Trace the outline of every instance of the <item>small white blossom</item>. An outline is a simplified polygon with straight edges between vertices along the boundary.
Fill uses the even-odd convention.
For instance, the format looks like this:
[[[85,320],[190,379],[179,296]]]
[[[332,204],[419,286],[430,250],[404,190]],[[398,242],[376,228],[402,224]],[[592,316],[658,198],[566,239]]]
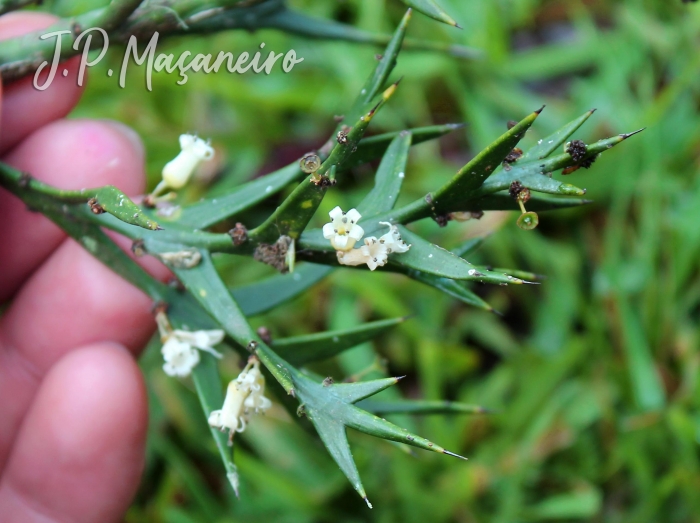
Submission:
[[[170,376],[187,377],[200,360],[199,350],[207,352],[218,358],[223,356],[212,347],[222,341],[224,337],[224,330],[203,330],[195,331],[173,330],[164,312],[159,312],[156,316],[157,322],[163,343],[161,350],[164,360],[163,371]]]
[[[333,248],[339,251],[348,251],[354,247],[355,243],[361,239],[364,234],[364,230],[357,224],[361,217],[360,213],[356,209],[352,209],[346,213],[338,206],[328,213],[332,221],[324,225],[323,230],[324,238],[329,239]]]
[[[214,156],[214,150],[208,142],[194,135],[186,134],[182,134],[179,139],[181,150],[177,157],[166,164],[162,172],[163,179],[154,192],[156,195],[166,188],[179,189],[186,185],[194,172],[201,162],[211,160]]]
[[[408,251],[410,247],[402,239],[397,226],[387,222],[378,222],[383,225],[387,225],[390,229],[388,233],[380,237],[379,242],[386,246],[388,254],[395,253],[404,253]]]
[[[352,266],[356,266],[366,264],[372,272],[378,267],[384,266],[388,261],[388,255],[393,253],[400,254],[408,251],[410,247],[402,239],[397,227],[387,222],[380,222],[380,224],[389,226],[390,230],[378,239],[375,237],[368,237],[364,239],[364,245],[357,249],[353,249],[347,252],[339,251],[337,253],[338,260],[341,265]]]
[[[231,381],[228,386],[226,395],[222,409],[211,412],[208,419],[209,424],[223,431],[229,430],[229,445],[235,433],[244,431],[252,413],[262,413],[271,407],[271,401],[264,396],[265,379],[260,370],[260,361],[255,357],[251,357],[246,366],[236,379]]]

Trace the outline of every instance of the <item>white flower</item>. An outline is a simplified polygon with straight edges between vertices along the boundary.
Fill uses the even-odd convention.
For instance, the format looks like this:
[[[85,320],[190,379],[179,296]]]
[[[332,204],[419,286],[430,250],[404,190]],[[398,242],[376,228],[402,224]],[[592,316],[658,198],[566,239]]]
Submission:
[[[161,351],[165,361],[163,368],[164,372],[170,376],[186,377],[199,362],[200,358],[199,352],[188,343],[180,341],[173,336],[167,339],[162,348]]]
[[[390,231],[378,239],[375,237],[369,237],[364,239],[364,245],[357,249],[353,249],[346,252],[341,251],[337,251],[338,262],[342,265],[351,266],[356,266],[366,264],[372,272],[378,267],[384,266],[388,260],[388,255],[393,253],[400,254],[408,251],[410,247],[402,239],[396,226],[386,222],[379,222],[390,227]]]
[[[209,160],[214,157],[214,150],[208,142],[196,136],[188,134],[184,134],[179,137],[181,151],[177,157],[166,164],[162,172],[163,180],[159,185],[155,192],[159,192],[159,188],[163,189],[167,187],[174,189],[180,189],[187,183],[195,170],[201,162]]]
[[[387,254],[396,253],[403,253],[408,251],[410,247],[402,239],[397,226],[387,222],[378,222],[382,225],[387,225],[390,229],[388,233],[380,237],[379,242],[383,244],[387,247]]]
[[[323,232],[324,238],[329,239],[333,248],[339,251],[348,251],[353,248],[356,242],[360,240],[364,234],[364,230],[357,224],[361,217],[360,213],[356,209],[352,209],[346,213],[337,205],[329,214],[332,221],[323,227]]]
[[[218,358],[223,356],[211,347],[223,341],[225,331],[219,330],[203,330],[195,331],[173,330],[164,312],[159,312],[156,316],[157,323],[159,328],[163,345],[161,352],[165,361],[163,367],[164,372],[170,376],[187,377],[200,360],[198,349],[209,353]]]
[[[253,355],[246,366],[236,379],[231,381],[228,386],[226,395],[222,409],[211,412],[208,419],[210,425],[223,431],[229,430],[229,445],[235,432],[244,432],[251,414],[263,412],[270,408],[272,402],[264,396],[265,379],[260,370],[260,361]]]

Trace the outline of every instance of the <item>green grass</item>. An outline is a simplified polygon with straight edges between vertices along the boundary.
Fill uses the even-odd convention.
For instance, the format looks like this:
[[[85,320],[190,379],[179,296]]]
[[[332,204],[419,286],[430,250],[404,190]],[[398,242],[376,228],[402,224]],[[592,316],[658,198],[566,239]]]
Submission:
[[[241,500],[232,498],[193,390],[162,375],[157,346],[150,347],[142,361],[152,399],[148,464],[140,493],[126,518],[130,523],[183,522],[501,522],[538,521],[691,522],[700,518],[699,408],[700,234],[700,6],[673,1],[440,0],[440,4],[465,28],[461,31],[415,16],[408,35],[482,48],[484,60],[468,62],[424,52],[405,52],[396,71],[405,77],[399,91],[377,119],[375,131],[456,121],[467,122],[466,130],[414,149],[406,179],[406,202],[441,184],[472,156],[506,129],[507,120],[518,120],[545,103],[547,107],[526,139],[530,144],[591,108],[598,110],[576,137],[589,141],[647,126],[647,130],[602,157],[590,171],[581,170],[569,176],[595,203],[584,208],[540,215],[540,229],[530,233],[516,228],[514,212],[438,229],[432,221],[415,224],[449,247],[468,237],[498,229],[470,262],[523,269],[548,276],[540,287],[475,287],[504,317],[474,310],[404,277],[340,270],[306,295],[255,320],[282,337],[347,326],[347,317],[361,321],[415,314],[414,318],[373,343],[364,345],[317,369],[338,379],[385,364],[393,375],[409,375],[400,386],[408,397],[456,399],[494,409],[493,415],[402,417],[404,425],[470,458],[468,463],[418,451],[409,456],[403,448],[353,432],[349,437],[374,510],[369,513],[313,434],[277,408],[241,435],[236,458],[242,478]],[[92,72],[91,84],[75,116],[117,118],[135,127],[146,141],[152,184],[164,163],[177,152],[177,136],[186,129],[212,138],[224,158],[224,174],[214,191],[286,163],[321,143],[334,126],[331,116],[348,106],[372,66],[376,48],[338,43],[318,43],[264,31],[252,35],[238,32],[167,44],[161,50],[251,51],[263,40],[269,49],[294,49],[306,60],[287,75],[191,75],[186,86],[175,86],[176,76],[156,76],[153,94],[143,88],[142,71],[132,68],[124,91],[104,71],[122,60],[119,50]],[[404,11],[398,1],[354,0],[346,3],[297,1],[290,3],[317,16],[338,16],[365,29],[390,32]],[[352,182],[329,193],[320,211],[357,204],[371,182],[371,170],[357,169]],[[244,283],[271,270],[237,257],[225,262],[231,283]],[[232,377],[238,370],[230,361],[224,373]],[[198,198],[205,188],[194,186],[189,196]]]

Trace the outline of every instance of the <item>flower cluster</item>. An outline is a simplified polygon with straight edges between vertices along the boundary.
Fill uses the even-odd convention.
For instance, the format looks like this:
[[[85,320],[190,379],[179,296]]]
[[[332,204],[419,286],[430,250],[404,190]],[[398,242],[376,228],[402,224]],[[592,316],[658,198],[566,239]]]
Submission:
[[[218,358],[223,356],[211,347],[223,341],[224,335],[223,330],[212,330],[188,331],[172,329],[164,312],[159,312],[156,317],[163,345],[161,350],[164,360],[163,371],[170,376],[185,377],[190,375],[193,369],[200,361],[199,349],[208,352]]]
[[[407,252],[410,247],[402,239],[397,226],[387,222],[379,222],[389,227],[389,232],[378,238],[372,236],[364,239],[364,245],[357,249],[353,249],[356,242],[362,238],[364,231],[357,223],[362,216],[356,209],[352,209],[346,213],[342,211],[340,207],[336,207],[329,214],[332,221],[323,227],[324,238],[329,239],[333,247],[337,252],[337,257],[340,265],[357,266],[365,264],[373,271],[378,267],[384,266],[387,262],[389,254],[394,253],[398,254]]]
[[[213,427],[229,431],[229,445],[235,433],[244,431],[252,413],[264,413],[271,405],[271,401],[264,396],[265,379],[260,370],[260,362],[255,356],[251,356],[246,366],[236,379],[229,383],[225,399],[222,408],[211,412],[208,419],[209,424]]]

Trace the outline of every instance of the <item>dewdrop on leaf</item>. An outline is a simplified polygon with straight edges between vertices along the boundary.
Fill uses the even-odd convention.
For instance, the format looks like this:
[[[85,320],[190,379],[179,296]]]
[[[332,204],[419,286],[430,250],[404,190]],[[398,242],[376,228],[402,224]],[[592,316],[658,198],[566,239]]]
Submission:
[[[328,213],[332,221],[324,225],[323,230],[323,234],[324,238],[329,239],[333,248],[339,251],[348,251],[353,248],[356,242],[360,240],[364,234],[364,230],[357,224],[361,217],[360,213],[356,209],[352,209],[346,213],[338,206]]]
[[[179,189],[186,185],[190,178],[201,162],[211,160],[214,156],[214,150],[208,142],[194,135],[184,134],[179,137],[181,151],[177,157],[166,164],[162,172],[163,179],[154,193],[159,192],[159,188],[163,188]]]

